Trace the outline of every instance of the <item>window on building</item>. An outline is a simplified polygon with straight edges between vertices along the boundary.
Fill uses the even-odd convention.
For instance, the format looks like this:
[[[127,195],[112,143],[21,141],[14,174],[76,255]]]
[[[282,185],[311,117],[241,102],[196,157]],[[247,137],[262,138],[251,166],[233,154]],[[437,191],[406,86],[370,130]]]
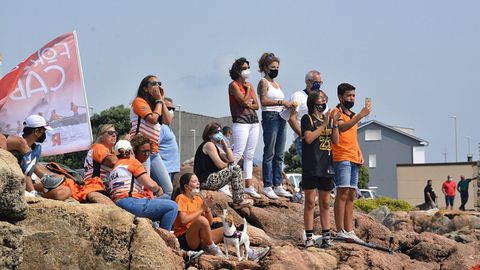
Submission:
[[[369,161],[368,159],[369,168],[376,168],[376,154],[369,154]]]
[[[381,140],[381,130],[379,129],[368,129],[366,130],[365,131],[365,141],[377,141]]]

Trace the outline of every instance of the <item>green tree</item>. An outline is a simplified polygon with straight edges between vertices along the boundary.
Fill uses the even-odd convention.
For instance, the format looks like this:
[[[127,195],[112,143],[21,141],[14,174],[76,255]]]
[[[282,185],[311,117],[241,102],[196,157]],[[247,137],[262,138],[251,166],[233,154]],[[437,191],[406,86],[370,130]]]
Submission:
[[[285,172],[296,173],[301,173],[302,171],[300,160],[300,158],[297,154],[295,143],[294,144],[293,142],[287,151],[284,156],[285,169]]]
[[[368,188],[369,184],[369,172],[367,167],[363,165],[361,165],[359,171],[359,179],[358,186],[360,189],[364,189]]]
[[[93,137],[95,138],[99,126],[103,124],[113,124],[120,135],[128,134],[130,129],[129,112],[129,108],[126,108],[123,104],[118,106],[114,106],[101,112],[100,114],[94,114],[90,119],[93,132]],[[88,151],[79,151],[70,153],[46,157],[42,158],[42,161],[47,162],[51,162],[51,161],[63,164],[75,169],[83,168],[86,155]]]

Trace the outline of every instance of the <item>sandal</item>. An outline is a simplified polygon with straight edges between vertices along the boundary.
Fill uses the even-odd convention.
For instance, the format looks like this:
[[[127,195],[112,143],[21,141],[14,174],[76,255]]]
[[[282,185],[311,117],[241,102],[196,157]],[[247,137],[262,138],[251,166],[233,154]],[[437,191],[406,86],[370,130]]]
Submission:
[[[241,202],[235,203],[232,204],[232,208],[237,209],[239,209],[245,207],[253,206],[253,200],[251,199],[243,199]]]

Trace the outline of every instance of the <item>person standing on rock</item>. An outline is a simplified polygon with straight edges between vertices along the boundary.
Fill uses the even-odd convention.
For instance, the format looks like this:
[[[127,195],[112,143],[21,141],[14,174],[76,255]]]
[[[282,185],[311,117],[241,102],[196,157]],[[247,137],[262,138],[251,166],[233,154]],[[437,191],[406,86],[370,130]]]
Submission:
[[[461,179],[458,184],[457,189],[460,193],[461,197],[461,205],[459,208],[459,210],[465,211],[465,206],[468,200],[469,196],[468,191],[470,182],[473,180],[477,179],[479,177],[465,179],[465,178],[462,174]]]
[[[315,242],[313,231],[315,200],[318,190],[318,195],[322,232],[322,241],[319,247],[326,248],[331,247],[330,222],[330,192],[333,190],[334,184],[333,178],[334,174],[332,165],[331,142],[337,144],[339,139],[338,122],[341,113],[337,112],[331,119],[329,112],[324,113],[327,106],[327,102],[328,98],[322,90],[314,90],[309,93],[307,100],[308,113],[303,116],[301,120],[302,142],[302,178],[301,185],[305,192],[304,218],[305,234],[306,234],[305,247],[313,246]]]
[[[159,144],[159,150],[160,156],[163,162],[173,184],[174,175],[180,171],[180,155],[178,150],[178,146],[175,135],[171,126],[171,124],[165,124],[161,126],[161,132]],[[164,99],[169,113],[172,118],[172,124],[174,115],[175,107],[171,98],[165,97]]]
[[[288,116],[288,122],[290,126],[294,132],[295,142],[297,154],[300,159],[300,163],[302,160],[302,137],[300,121],[303,116],[308,113],[307,102],[307,98],[309,93],[314,90],[319,90],[323,83],[320,72],[315,70],[313,70],[308,72],[305,76],[305,80],[306,88],[302,90],[297,91],[293,93],[290,99],[292,105],[291,109],[286,112],[290,111],[289,115],[282,112],[282,116]]]
[[[264,53],[259,60],[259,71],[265,76],[259,82],[257,90],[262,108],[262,121],[264,148],[262,167],[263,183],[263,192],[269,199],[278,199],[278,196],[285,197],[292,197],[292,194],[283,189],[283,179],[282,170],[286,137],[286,121],[280,116],[280,112],[284,109],[288,109],[292,107],[292,103],[284,99],[284,94],[279,83],[274,80],[278,74],[280,60],[272,53]]]
[[[334,206],[334,213],[337,232],[337,237],[349,239],[358,239],[353,230],[353,203],[356,197],[356,191],[358,188],[358,180],[359,168],[363,163],[363,157],[358,143],[357,134],[358,122],[370,113],[372,109],[370,103],[366,103],[359,113],[355,114],[351,109],[355,103],[356,88],[352,85],[347,83],[342,83],[337,88],[337,94],[340,102],[334,109],[334,113],[339,112],[341,115],[338,121],[338,126],[340,134],[338,144],[332,144],[333,159],[334,163],[336,194]]]
[[[430,208],[436,208],[436,195],[432,187],[432,180],[428,179],[430,180],[427,180],[427,184],[424,189],[424,196],[425,206],[429,207]]]
[[[448,208],[449,204],[450,206],[450,210],[453,210],[454,199],[456,194],[456,182],[452,181],[452,177],[450,175],[446,178],[448,179],[442,184],[442,191],[445,196],[446,208],[447,210]]]
[[[232,127],[233,131],[234,141],[233,155],[236,163],[243,157],[243,176],[245,183],[244,192],[255,198],[261,198],[253,185],[253,162],[254,154],[258,139],[260,127],[258,117],[256,111],[260,108],[255,94],[253,85],[247,81],[251,72],[249,62],[243,57],[236,60],[229,71],[232,81],[229,85],[228,89],[230,109],[233,123]]]

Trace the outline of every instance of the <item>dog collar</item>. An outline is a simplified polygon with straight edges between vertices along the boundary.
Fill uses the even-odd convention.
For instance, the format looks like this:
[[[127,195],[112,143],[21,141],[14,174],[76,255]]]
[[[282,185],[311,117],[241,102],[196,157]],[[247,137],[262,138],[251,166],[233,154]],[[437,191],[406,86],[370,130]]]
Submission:
[[[241,237],[241,233],[240,231],[236,231],[230,236],[229,236],[224,233],[224,237],[227,238],[236,238],[240,239]]]

